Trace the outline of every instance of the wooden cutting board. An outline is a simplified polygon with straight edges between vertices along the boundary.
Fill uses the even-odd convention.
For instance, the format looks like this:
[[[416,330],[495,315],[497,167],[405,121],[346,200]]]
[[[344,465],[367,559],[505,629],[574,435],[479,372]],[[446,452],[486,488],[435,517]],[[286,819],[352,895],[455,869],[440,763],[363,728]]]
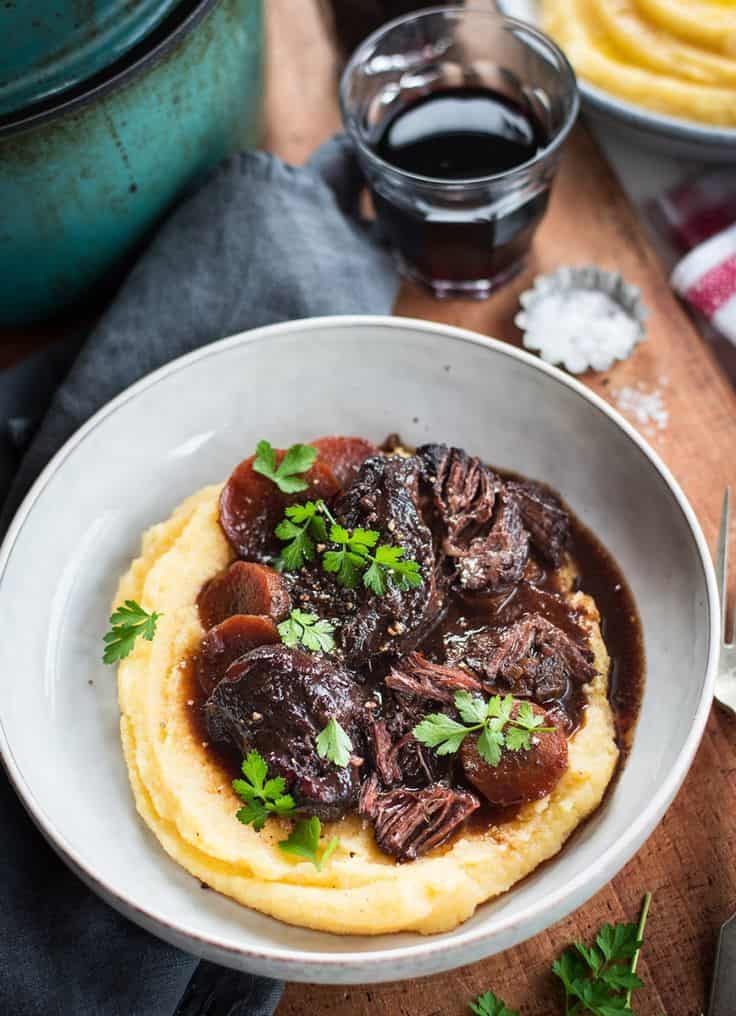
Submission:
[[[561,1011],[556,983],[549,972],[551,962],[571,940],[590,937],[604,921],[635,920],[644,890],[655,894],[640,971],[647,986],[636,994],[636,1012],[643,1016],[696,1016],[705,1008],[718,926],[736,907],[736,722],[715,707],[696,761],[677,799],[647,844],[613,881],[578,912],[521,946],[472,966],[414,982],[350,988],[287,985],[277,1016],[435,1016],[468,1013],[467,1001],[490,987],[525,1016],[550,1016]],[[437,301],[414,286],[403,284],[394,312],[457,325],[519,345],[519,335],[513,323],[519,294],[537,274],[567,264],[594,264],[619,271],[640,288],[650,312],[649,338],[628,361],[605,373],[582,379],[615,406],[625,387],[659,395],[668,418],[662,426],[632,420],[666,461],[690,499],[710,542],[714,545],[724,487],[736,483],[736,395],[714,355],[671,294],[666,275],[636,214],[587,130],[580,125],[568,143],[550,209],[537,237],[532,259],[521,278],[485,302]],[[314,0],[268,0],[269,64],[267,147],[291,162],[300,163],[340,125],[336,97],[337,58]]]

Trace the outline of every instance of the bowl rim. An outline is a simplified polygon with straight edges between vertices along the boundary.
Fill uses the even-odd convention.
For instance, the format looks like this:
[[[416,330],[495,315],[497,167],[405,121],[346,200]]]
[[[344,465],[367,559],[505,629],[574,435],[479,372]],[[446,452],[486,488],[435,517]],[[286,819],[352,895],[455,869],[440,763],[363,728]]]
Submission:
[[[584,104],[598,112],[621,120],[629,126],[646,132],[666,135],[681,141],[695,142],[710,146],[732,145],[736,153],[736,128],[719,127],[668,115],[628,102],[578,76],[578,87]]]
[[[580,893],[579,907],[632,856],[659,821],[686,776],[701,739],[711,707],[719,647],[719,601],[715,573],[707,543],[691,506],[665,463],[629,423],[602,398],[559,369],[518,348],[467,329],[417,319],[382,315],[340,315],[299,319],[260,327],[218,340],[171,361],[140,379],[101,408],[67,440],[44,468],[18,508],[0,548],[0,585],[19,535],[31,511],[51,479],[74,451],[100,424],[131,400],[182,370],[239,346],[265,342],[293,333],[350,328],[408,329],[462,344],[475,345],[529,366],[576,394],[620,428],[656,470],[688,524],[705,580],[708,648],[703,687],[693,721],[673,767],[641,813],[633,819],[624,836],[607,846],[593,864],[555,891],[528,905],[520,914],[500,918],[493,928],[458,928],[442,935],[424,937],[416,943],[385,949],[336,952],[268,946],[264,948],[245,946],[230,938],[195,933],[161,915],[154,904],[144,906],[104,881],[85,863],[48,818],[16,762],[0,714],[0,758],[9,779],[28,814],[57,853],[87,885],[117,910],[166,940],[181,945],[183,941],[194,950],[279,965],[282,971],[294,967],[294,980],[306,980],[298,973],[311,966],[329,969],[352,964],[367,971],[389,961],[404,964],[414,958],[424,960],[439,953],[458,959],[437,969],[468,963],[461,950],[529,923],[541,930],[560,917],[559,908]]]

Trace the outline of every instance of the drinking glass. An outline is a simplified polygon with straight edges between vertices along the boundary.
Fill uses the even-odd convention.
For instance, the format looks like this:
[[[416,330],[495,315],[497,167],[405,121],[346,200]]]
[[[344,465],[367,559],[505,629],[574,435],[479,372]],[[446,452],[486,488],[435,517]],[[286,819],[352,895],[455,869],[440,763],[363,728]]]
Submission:
[[[574,72],[563,54],[549,37],[527,24],[494,11],[460,7],[437,7],[394,20],[367,38],[354,53],[344,71],[339,88],[343,121],[355,147],[374,200],[377,217],[395,251],[402,273],[430,288],[437,297],[460,296],[483,298],[516,274],[522,267],[534,233],[546,209],[562,145],[577,116],[579,101]],[[379,155],[376,149],[388,122],[409,105],[438,91],[465,87],[488,89],[525,111],[541,129],[546,144],[528,161],[504,171],[461,180],[421,175],[396,167]]]

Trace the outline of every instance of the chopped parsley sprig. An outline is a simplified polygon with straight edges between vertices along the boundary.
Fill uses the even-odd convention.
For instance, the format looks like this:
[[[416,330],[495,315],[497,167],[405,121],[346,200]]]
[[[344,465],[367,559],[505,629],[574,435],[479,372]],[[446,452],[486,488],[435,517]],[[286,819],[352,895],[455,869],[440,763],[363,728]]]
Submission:
[[[544,726],[544,718],[535,713],[529,702],[515,700],[511,694],[502,697],[496,694],[486,701],[464,690],[456,692],[454,698],[455,706],[463,722],[458,721],[442,713],[428,714],[412,731],[417,741],[435,750],[438,755],[448,755],[457,753],[468,735],[480,731],[476,749],[483,760],[493,767],[499,764],[503,747],[512,751],[529,750],[533,734],[552,731],[554,727]],[[517,705],[516,713],[512,716]]]
[[[276,561],[277,567],[289,571],[297,570],[315,558],[317,551],[321,552],[323,569],[334,575],[339,585],[352,590],[362,581],[364,586],[379,596],[386,593],[389,583],[402,590],[418,587],[423,582],[418,562],[407,558],[405,547],[379,543],[380,532],[361,528],[349,529],[336,522],[323,500],[287,507],[285,517],[276,528],[275,535],[286,544]],[[330,524],[328,530],[325,518]]]
[[[266,779],[269,767],[258,751],[251,751],[243,762],[241,768],[244,779],[236,779],[232,781],[233,788],[245,805],[237,811],[236,817],[243,824],[251,824],[256,831],[261,830],[270,814],[287,816],[295,810],[295,803],[291,795],[285,793],[285,780],[281,777]]]
[[[333,835],[320,854],[319,849],[321,833],[321,822],[315,815],[310,818],[297,822],[286,840],[279,842],[278,846],[282,851],[307,860],[314,864],[318,871],[321,871],[339,844],[339,838]]]
[[[519,1016],[519,1012],[508,1008],[505,1003],[492,992],[488,991],[476,997],[473,1002],[469,1003],[469,1009],[477,1016]]]
[[[278,624],[277,629],[283,643],[289,647],[294,648],[300,645],[312,652],[318,652],[331,653],[335,648],[335,641],[333,637],[335,627],[329,620],[321,619],[316,615],[295,608],[290,611],[289,618]]]
[[[145,610],[134,600],[126,600],[124,604],[114,610],[109,619],[111,627],[103,639],[105,646],[102,660],[106,664],[112,664],[127,657],[132,651],[137,638],[141,637],[148,641],[152,641],[155,635],[158,620],[163,615],[155,611],[150,613]]]
[[[317,752],[321,758],[326,758],[338,766],[344,768],[348,766],[353,750],[352,740],[335,718],[331,717],[325,727],[318,736],[316,740]]]
[[[253,463],[253,470],[271,480],[284,493],[296,493],[307,489],[308,485],[301,475],[309,471],[317,457],[317,449],[310,445],[296,444],[289,447],[278,466],[276,451],[268,441],[262,440],[257,444],[255,457]]]
[[[324,504],[321,500],[316,502],[309,501],[304,504],[291,505],[285,509],[285,517],[275,529],[275,535],[285,544],[275,563],[278,570],[297,571],[308,561],[314,560],[316,551],[315,540],[323,544],[327,539],[327,530],[325,521],[321,513]]]

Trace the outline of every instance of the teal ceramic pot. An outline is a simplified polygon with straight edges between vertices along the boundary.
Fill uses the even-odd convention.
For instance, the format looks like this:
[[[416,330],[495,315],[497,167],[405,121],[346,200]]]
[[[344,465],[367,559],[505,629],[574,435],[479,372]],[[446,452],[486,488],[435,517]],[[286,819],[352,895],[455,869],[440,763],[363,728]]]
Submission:
[[[79,301],[86,292],[116,275],[176,199],[234,149],[256,145],[260,136],[262,101],[263,26],[261,0],[192,0],[181,4],[145,39],[107,70],[23,113],[0,121],[0,327],[40,320]]]
[[[75,85],[103,70],[133,48],[176,6],[178,0],[78,0],[2,0],[0,11],[0,28],[2,32],[2,61],[0,65],[0,116],[5,116]]]

